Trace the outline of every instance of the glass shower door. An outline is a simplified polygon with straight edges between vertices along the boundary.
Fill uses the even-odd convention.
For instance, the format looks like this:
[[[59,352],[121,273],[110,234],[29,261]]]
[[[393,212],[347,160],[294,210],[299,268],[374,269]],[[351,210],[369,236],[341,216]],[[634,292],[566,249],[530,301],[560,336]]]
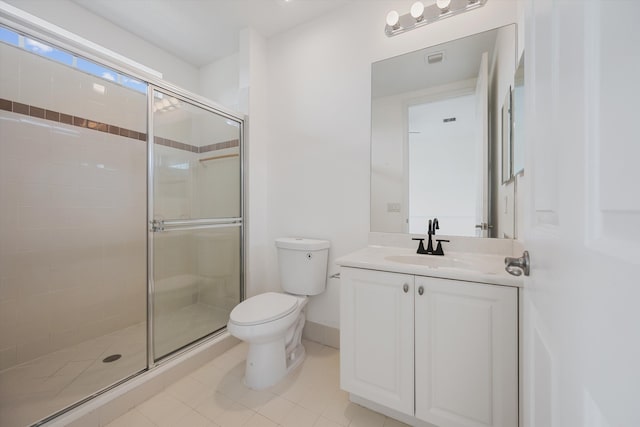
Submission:
[[[152,316],[153,362],[225,327],[231,310],[241,299],[242,243],[241,123],[234,119],[165,91],[154,89],[150,107],[152,120],[153,142],[150,152],[150,204],[150,272],[153,303],[151,307]]]
[[[91,61],[49,43],[0,26],[0,174],[0,426],[9,427],[32,425],[82,401],[146,369],[147,257],[146,235],[147,85],[124,73]]]

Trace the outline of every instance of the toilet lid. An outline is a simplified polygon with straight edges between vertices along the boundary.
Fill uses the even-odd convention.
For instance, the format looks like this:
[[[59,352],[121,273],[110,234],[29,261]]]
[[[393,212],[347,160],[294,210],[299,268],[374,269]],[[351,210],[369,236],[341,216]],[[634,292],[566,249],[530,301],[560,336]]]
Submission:
[[[237,325],[253,325],[260,324],[275,320],[288,315],[296,309],[298,302],[297,298],[287,294],[272,292],[268,292],[251,297],[237,305],[232,311],[230,315],[230,320]]]

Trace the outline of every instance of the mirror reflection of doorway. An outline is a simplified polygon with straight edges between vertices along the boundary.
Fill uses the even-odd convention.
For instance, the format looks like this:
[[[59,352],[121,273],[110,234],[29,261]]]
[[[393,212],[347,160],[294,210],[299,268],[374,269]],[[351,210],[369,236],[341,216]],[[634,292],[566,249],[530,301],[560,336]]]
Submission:
[[[409,196],[408,221],[409,233],[424,234],[428,219],[438,217],[446,230],[446,234],[465,236],[475,236],[477,180],[482,171],[478,171],[477,164],[475,106],[476,102],[474,93],[412,105],[407,110],[408,128],[408,163],[409,167],[408,192]]]

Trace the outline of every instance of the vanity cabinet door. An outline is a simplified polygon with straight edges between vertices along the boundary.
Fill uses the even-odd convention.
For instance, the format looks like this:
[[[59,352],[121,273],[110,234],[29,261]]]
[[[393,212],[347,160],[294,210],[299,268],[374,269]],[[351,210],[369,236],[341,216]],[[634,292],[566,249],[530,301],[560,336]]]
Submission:
[[[341,321],[340,353],[341,361],[341,388],[360,397],[410,415],[414,414],[414,369],[413,358],[414,320],[413,316],[414,294],[414,276],[408,275],[353,268],[341,268],[341,305],[340,309]]]
[[[517,410],[518,385],[517,362],[517,289],[508,287],[415,276],[415,329],[416,417],[440,427],[468,427],[472,426],[513,427],[518,425]]]

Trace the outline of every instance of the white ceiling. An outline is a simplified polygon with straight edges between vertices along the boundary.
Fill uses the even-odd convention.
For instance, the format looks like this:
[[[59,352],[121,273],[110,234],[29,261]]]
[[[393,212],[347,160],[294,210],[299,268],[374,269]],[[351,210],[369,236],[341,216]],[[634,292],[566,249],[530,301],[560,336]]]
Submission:
[[[348,0],[154,0],[71,0],[97,15],[163,49],[197,67],[207,64],[238,51],[240,30],[250,26],[266,38],[300,25],[345,4]]]

